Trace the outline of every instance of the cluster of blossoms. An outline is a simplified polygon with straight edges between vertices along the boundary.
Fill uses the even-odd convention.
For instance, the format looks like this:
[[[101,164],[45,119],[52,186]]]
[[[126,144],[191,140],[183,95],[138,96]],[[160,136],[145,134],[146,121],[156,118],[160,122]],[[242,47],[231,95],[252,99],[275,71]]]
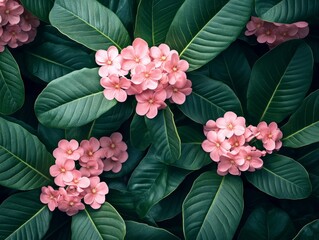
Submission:
[[[267,154],[271,154],[275,150],[279,150],[282,145],[281,139],[282,137],[282,133],[275,122],[271,122],[268,126],[266,122],[261,122],[256,126],[250,125],[246,128],[245,118],[239,117],[233,112],[226,112],[223,117],[218,118],[217,121],[209,120],[204,127],[204,133],[207,139],[203,141],[202,145],[203,151],[210,153],[210,157],[213,161],[218,163],[217,173],[223,176],[229,173],[233,175],[239,175],[244,171],[255,171],[255,169],[259,169],[263,167],[263,162],[261,158]],[[261,140],[264,150],[260,150],[250,144],[254,138],[255,139]]]
[[[105,201],[105,196],[109,191],[108,186],[105,182],[101,182],[99,176],[104,171],[112,171],[116,173],[120,171],[124,162],[128,159],[127,146],[122,140],[122,135],[117,132],[108,137],[103,137],[99,140],[93,137],[88,140],[82,140],[80,144],[74,139],[68,141],[64,139],[58,142],[58,147],[53,151],[53,155],[56,159],[55,164],[50,167],[50,173],[59,189],[57,190],[50,186],[46,187],[42,187],[42,192],[40,196],[41,203],[48,204],[48,208],[52,211],[57,207],[61,211],[66,212],[67,215],[71,216],[84,209],[85,207],[82,201],[97,210]],[[76,165],[80,167],[78,171]]]
[[[136,113],[141,116],[145,115],[152,120],[157,114],[159,109],[163,109],[167,106],[165,102],[167,98],[171,103],[182,104],[186,101],[186,96],[192,92],[192,82],[186,78],[186,72],[189,67],[188,61],[180,60],[179,54],[174,50],[170,50],[169,45],[163,44],[149,48],[147,42],[140,38],[136,38],[131,45],[125,48],[119,53],[118,49],[113,45],[106,50],[98,50],[95,55],[96,63],[101,66],[98,73],[101,77],[100,83],[104,88],[104,96],[109,100],[115,99],[120,102],[126,101],[128,95],[135,95],[137,102]]]
[[[309,31],[308,23],[303,21],[297,22],[291,24],[287,24],[271,22],[264,21],[259,18],[252,16],[250,21],[246,25],[247,30],[245,31],[245,35],[248,36],[254,35],[257,36],[257,41],[260,43],[267,43],[270,48],[274,47],[288,40],[293,39],[305,38],[308,35]]]
[[[40,24],[39,20],[30,13],[24,9],[24,7],[20,4],[18,0],[0,0],[0,52],[4,51],[6,45],[12,48],[16,48],[22,45],[33,41],[36,35],[36,29]]]

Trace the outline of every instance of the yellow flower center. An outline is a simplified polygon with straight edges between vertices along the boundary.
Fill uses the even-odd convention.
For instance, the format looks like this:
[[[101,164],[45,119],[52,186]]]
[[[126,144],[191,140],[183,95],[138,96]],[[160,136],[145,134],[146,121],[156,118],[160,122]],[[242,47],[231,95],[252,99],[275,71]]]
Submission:
[[[97,192],[95,188],[94,188],[90,191],[94,194]]]

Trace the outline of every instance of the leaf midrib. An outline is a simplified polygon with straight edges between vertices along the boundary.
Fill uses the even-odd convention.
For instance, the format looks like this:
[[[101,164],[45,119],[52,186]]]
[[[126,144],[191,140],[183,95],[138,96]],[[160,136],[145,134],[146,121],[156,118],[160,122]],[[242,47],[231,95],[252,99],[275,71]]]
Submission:
[[[91,223],[91,224],[98,234],[101,240],[103,240],[103,238],[96,225],[91,216],[87,210],[86,207],[84,210],[87,215],[89,220]]]
[[[282,141],[284,141],[288,140],[293,137],[297,134],[299,134],[299,133],[304,131],[308,129],[309,128],[313,127],[314,125],[319,124],[319,120],[315,122],[310,124],[311,125],[308,125],[289,135],[282,139]]]

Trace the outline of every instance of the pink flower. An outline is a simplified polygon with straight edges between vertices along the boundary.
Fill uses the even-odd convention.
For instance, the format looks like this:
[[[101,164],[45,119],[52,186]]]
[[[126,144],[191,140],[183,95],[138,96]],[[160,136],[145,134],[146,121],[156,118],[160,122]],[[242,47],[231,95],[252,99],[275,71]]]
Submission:
[[[80,161],[86,163],[91,160],[95,160],[101,157],[101,151],[97,151],[100,149],[100,144],[99,140],[93,137],[92,137],[88,140],[82,140],[80,144],[80,146],[83,150],[83,154],[80,159]]]
[[[100,181],[99,177],[91,177],[90,180],[90,185],[88,189],[85,191],[87,192],[85,196],[84,197],[84,202],[87,204],[92,205],[90,206],[94,209],[97,209],[101,207],[101,206],[105,201],[105,196],[109,191],[109,189],[106,183],[104,182],[100,182]]]
[[[102,137],[100,140],[101,147],[103,148],[105,155],[106,158],[110,158],[116,155],[118,155],[122,152],[127,150],[127,146],[125,142],[121,141],[123,140],[122,134],[118,132],[113,132],[110,137]]]
[[[154,118],[157,114],[159,109],[166,107],[165,101],[166,99],[166,91],[162,90],[158,91],[147,90],[143,92],[142,93],[135,96],[137,101],[136,112],[138,115],[142,116],[147,115],[145,116],[151,119]]]
[[[220,160],[220,156],[224,155],[225,154],[230,150],[231,146],[227,140],[226,141],[225,136],[223,133],[219,131],[220,132],[209,131],[206,136],[208,138],[207,139],[203,141],[202,146],[203,150],[206,152],[210,153],[210,156],[213,161],[217,162]]]
[[[65,213],[69,216],[72,216],[76,214],[81,210],[84,210],[85,208],[84,204],[81,201],[82,198],[79,196],[72,195],[68,195],[65,189],[63,188],[59,188],[59,191],[61,195],[61,197],[58,203],[58,208],[60,211],[67,212]]]
[[[83,150],[82,148],[79,148],[79,143],[75,140],[73,139],[69,141],[68,141],[64,139],[58,142],[58,148],[56,148],[53,152],[53,156],[56,158],[60,158],[77,160],[82,156],[84,151]]]
[[[60,195],[60,194],[58,190],[54,190],[51,186],[45,187],[45,186],[41,188],[40,201],[45,204],[48,204],[48,209],[49,207],[50,211],[54,211],[54,209],[58,206],[58,202]]]
[[[123,76],[127,74],[128,72],[121,69],[122,65],[122,57],[119,53],[117,48],[114,46],[110,46],[107,51],[105,50],[98,50],[95,55],[95,59],[97,64],[101,66],[99,70],[99,75],[102,77],[106,77],[113,74]]]
[[[245,163],[241,166],[239,166],[239,168],[241,171],[245,171],[247,170],[253,172],[251,171],[255,171],[255,169],[259,169],[262,168],[263,164],[263,160],[260,158],[265,155],[265,153],[261,151],[256,149],[255,147],[247,146],[248,147],[241,148],[241,149],[236,157],[237,160],[243,160],[244,162]]]
[[[150,56],[152,57],[156,67],[159,67],[164,65],[164,63],[170,60],[172,54],[174,53],[179,54],[174,50],[171,51],[168,45],[166,44],[160,44],[158,47],[154,46],[150,48]]]
[[[28,32],[32,30],[33,29],[37,28],[40,24],[40,23],[39,19],[34,16],[29,12],[25,9],[23,13],[20,17],[20,20],[19,25],[23,31],[27,32],[29,34]]]
[[[167,98],[171,98],[169,99],[174,103],[182,105],[186,100],[186,96],[190,95],[192,91],[191,85],[192,87],[192,82],[189,80],[184,81],[181,82],[179,81],[174,84],[175,85],[170,85],[166,88],[167,94]]]
[[[271,23],[265,22],[263,26],[263,27],[260,28],[257,33],[257,41],[260,43],[266,43],[270,44],[274,43],[276,39],[277,33],[276,27]]]
[[[210,131],[214,131],[216,132],[220,129],[217,126],[215,121],[213,120],[208,120],[204,126],[203,131],[205,136],[207,136],[207,133]]]
[[[248,36],[255,34],[262,26],[263,28],[264,21],[259,18],[252,16],[251,18],[251,22],[250,20],[246,25],[247,30],[245,31],[245,35]]]
[[[100,84],[105,88],[103,92],[104,95],[106,99],[111,100],[115,99],[119,102],[124,102],[127,98],[127,94],[125,90],[130,88],[131,84],[131,83],[127,78],[123,77],[119,77],[115,75],[110,75],[109,77],[105,77],[101,78]]]
[[[128,153],[126,152],[121,152],[120,154],[116,156],[117,155],[110,157],[112,158],[107,158],[104,160],[103,161],[104,166],[103,170],[105,171],[109,171],[112,170],[112,172],[117,173],[121,170],[122,166],[122,162],[123,164],[128,158]]]
[[[79,171],[81,172],[82,176],[89,177],[93,176],[97,176],[101,174],[103,171],[103,163],[101,159],[93,159],[95,160],[90,160],[86,163],[80,162],[81,167]]]
[[[143,92],[143,86],[139,84],[134,84],[132,81],[130,86],[126,91],[127,95],[135,95],[139,94]]]
[[[19,46],[23,43],[25,43],[28,39],[28,34],[22,31],[19,25],[7,25],[1,37],[1,40],[7,43],[8,46],[12,48],[15,48]]]
[[[298,38],[304,38],[309,34],[309,30],[308,23],[303,21],[299,21],[301,22],[297,22],[293,23],[294,25],[298,27],[298,31],[296,35],[297,35]]]
[[[73,186],[76,187],[76,191],[80,193],[83,192],[83,189],[88,187],[90,184],[90,180],[86,177],[82,176],[82,174],[81,172],[77,170],[74,170],[70,173],[72,173],[73,177],[72,181],[68,182],[65,182],[65,184],[69,186]]]
[[[146,41],[140,38],[136,38],[133,42],[132,45],[125,48],[121,51],[121,55],[123,59],[122,68],[122,69],[127,70],[133,70],[138,64],[146,65],[151,62],[151,60],[149,54],[149,49],[148,45]]]
[[[271,122],[268,127],[267,124],[265,121],[261,122],[257,125],[257,129],[260,134],[258,137],[257,135],[257,139],[261,139],[263,143],[263,145],[267,152],[270,153],[274,150],[278,150],[281,148],[282,144],[283,143],[279,140],[282,138],[282,133],[275,122]]]
[[[158,85],[158,81],[162,78],[162,70],[158,69],[155,68],[155,62],[154,64],[153,62],[146,65],[137,65],[135,69],[135,73],[132,77],[131,81],[135,84],[142,84],[142,90],[151,89],[153,90],[156,89]]]
[[[230,142],[231,147],[231,151],[234,152],[238,153],[242,147],[243,146],[245,145],[246,141],[245,136],[243,135],[238,136],[234,135],[228,139],[229,144]]]
[[[222,133],[228,138],[229,138],[234,135],[239,136],[245,133],[245,127],[246,129],[245,122],[245,118],[241,117],[237,117],[237,115],[233,112],[226,112],[222,118],[218,118],[216,121],[216,125],[220,128]]]
[[[72,171],[74,170],[75,166],[75,164],[73,160],[67,159],[67,160],[60,158],[59,158],[55,160],[55,165],[52,165],[49,170],[51,176],[55,177],[54,181],[56,185],[61,186],[61,187],[65,186],[65,182],[70,182],[73,180],[73,176]]]
[[[20,19],[20,15],[23,13],[24,9],[22,5],[21,5],[16,1],[12,0],[8,0],[4,6],[0,8],[0,14],[2,18],[1,24],[4,25],[5,25],[8,23],[12,25],[15,25],[19,23]]]
[[[171,56],[171,60],[166,62],[164,65],[164,70],[168,72],[169,83],[172,85],[176,83],[178,81],[186,81],[186,73],[184,73],[188,70],[189,66],[188,62],[184,60],[180,60],[180,59],[177,53],[173,53]]]
[[[224,155],[220,157],[220,161],[218,164],[218,166],[217,173],[222,176],[227,175],[225,174],[229,173],[233,175],[241,175],[241,171],[239,169],[240,166],[244,164],[244,160],[236,157],[230,153],[228,153],[225,157]]]

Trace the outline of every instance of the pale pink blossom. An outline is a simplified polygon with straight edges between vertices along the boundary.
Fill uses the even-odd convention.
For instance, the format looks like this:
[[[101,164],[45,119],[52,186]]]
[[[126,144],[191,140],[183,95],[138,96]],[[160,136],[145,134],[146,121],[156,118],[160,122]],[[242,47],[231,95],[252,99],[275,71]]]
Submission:
[[[105,201],[105,195],[108,194],[109,190],[109,189],[106,183],[104,182],[100,182],[100,178],[98,177],[91,177],[90,180],[90,185],[86,190],[86,194],[84,197],[84,201],[85,203],[90,205],[93,209],[97,209],[101,207],[101,206]]]
[[[101,157],[101,151],[99,151],[100,147],[100,143],[99,140],[93,137],[92,137],[88,140],[82,140],[80,144],[80,146],[83,150],[83,155],[81,156],[80,161],[86,163],[91,160],[95,160]]]
[[[228,139],[229,144],[230,142],[231,147],[231,151],[234,152],[238,153],[243,146],[245,145],[246,141],[245,136],[243,135],[238,136],[234,135]]]
[[[61,195],[60,199],[58,203],[58,208],[60,211],[67,212],[65,213],[69,216],[72,216],[76,214],[81,210],[84,210],[85,208],[84,204],[81,201],[82,198],[79,196],[72,195],[68,195],[68,194],[64,188],[59,188],[60,195]]]
[[[149,90],[147,90],[143,92],[142,93],[135,96],[137,101],[136,109],[136,113],[141,116],[145,115],[150,119],[154,118],[158,113],[158,110],[163,108],[167,106],[166,105],[165,101],[167,95],[165,90],[155,91]]]
[[[12,48],[15,48],[21,45],[27,41],[28,39],[28,34],[21,30],[22,29],[18,26],[20,25],[7,25],[1,37],[1,40],[5,42],[6,42],[7,45]]]
[[[68,182],[65,182],[65,184],[69,186],[73,186],[76,187],[76,191],[80,193],[84,191],[82,190],[86,188],[90,185],[90,181],[88,177],[86,177],[82,176],[82,173],[78,170],[74,170],[70,173],[72,173],[73,177],[72,181]]]
[[[103,163],[101,159],[93,159],[95,160],[90,160],[86,163],[80,162],[81,167],[79,171],[81,172],[82,176],[89,177],[93,176],[97,176],[101,174],[103,171]]]
[[[104,88],[103,95],[104,93],[105,98],[109,100],[113,100],[114,98],[119,102],[123,102],[127,99],[127,95],[126,90],[130,88],[131,84],[131,82],[125,77],[119,77],[116,75],[110,75],[109,77],[105,77],[101,78],[100,83]]]
[[[186,82],[182,81],[183,82],[177,81],[174,85],[170,85],[166,88],[167,94],[167,99],[168,97],[171,101],[172,102],[180,105],[184,103],[186,100],[186,96],[190,95],[192,91],[191,85],[192,87],[192,82],[189,80],[184,81]]]
[[[228,138],[229,138],[234,135],[239,136],[245,133],[245,127],[246,129],[245,122],[245,118],[241,117],[237,117],[237,115],[233,112],[229,112],[231,111],[224,113],[224,117],[219,118],[216,120],[216,124],[219,129],[220,127],[220,131]]]
[[[134,95],[141,94],[143,91],[143,86],[139,84],[134,84],[132,81],[130,86],[126,91],[127,95]]]
[[[19,23],[20,19],[20,15],[23,13],[24,9],[22,5],[21,5],[16,1],[12,0],[8,0],[5,4],[5,5],[0,8],[0,14],[2,18],[1,25],[5,25],[8,23],[12,25],[15,25]]]
[[[254,147],[248,146],[241,148],[241,149],[236,157],[236,159],[240,159],[244,161],[244,163],[241,167],[240,165],[239,168],[241,171],[247,171],[247,170],[252,172],[256,170],[254,169],[258,169],[262,168],[263,164],[263,160],[260,158],[265,155],[265,153],[259,150]]]
[[[263,143],[263,145],[267,152],[271,153],[274,150],[278,150],[281,148],[282,144],[283,143],[279,140],[283,137],[281,130],[280,130],[275,122],[271,122],[268,126],[267,123],[263,121],[264,122],[260,122],[257,126],[257,129],[260,134],[257,138],[257,139],[261,139]]]
[[[173,53],[171,56],[171,57],[170,61],[165,62],[163,69],[168,73],[169,83],[172,85],[176,83],[178,81],[182,81],[180,82],[186,81],[186,73],[184,73],[188,70],[189,66],[188,62],[184,60],[180,60],[179,56],[177,53]]]
[[[218,164],[217,173],[222,176],[226,175],[229,173],[232,175],[241,175],[241,171],[239,169],[240,166],[244,164],[244,160],[236,157],[230,153],[226,154],[228,155],[224,155],[220,157],[220,161]]]
[[[275,42],[276,41],[277,33],[277,29],[273,24],[266,22],[265,22],[263,26],[258,30],[257,41],[260,43],[266,43],[271,44]]]
[[[118,155],[122,152],[126,151],[127,150],[127,146],[125,142],[123,140],[122,134],[118,132],[113,132],[110,137],[104,137],[100,138],[100,143],[102,148],[103,148],[105,155],[106,158],[110,158],[116,155]]]
[[[77,160],[82,156],[84,151],[83,150],[82,148],[79,148],[79,143],[75,140],[73,139],[69,141],[64,139],[63,139],[58,142],[58,148],[56,148],[53,152],[53,156],[56,158],[60,158]]]
[[[121,152],[120,154],[110,157],[112,158],[107,158],[103,160],[104,167],[103,169],[104,171],[108,171],[112,170],[112,172],[117,173],[122,169],[122,165],[128,158],[128,153],[126,152]]]
[[[40,200],[42,203],[47,204],[50,211],[54,211],[54,209],[58,206],[58,202],[60,195],[59,191],[58,190],[54,190],[51,186],[45,187],[44,185],[41,189]]]
[[[259,18],[252,16],[251,19],[246,25],[247,30],[245,31],[245,35],[248,36],[255,34],[262,26],[263,28],[264,21]]]
[[[208,120],[204,126],[203,131],[205,136],[207,136],[207,133],[210,131],[214,131],[216,132],[220,129],[217,126],[215,121],[213,120]]]
[[[69,182],[73,180],[73,176],[72,172],[75,168],[75,164],[74,160],[66,159],[66,160],[62,158],[58,158],[57,160],[56,158],[55,164],[50,167],[49,171],[51,176],[56,178],[54,180],[55,184],[62,187],[66,185],[65,182]]]
[[[170,60],[172,54],[174,53],[179,54],[174,50],[170,50],[169,46],[166,44],[160,44],[158,47],[154,46],[150,48],[150,56],[152,57],[156,67],[160,67],[164,65],[164,63]]]
[[[155,68],[155,63],[152,62],[146,65],[137,65],[135,69],[135,74],[132,76],[131,81],[135,84],[142,84],[142,89],[144,90],[149,89],[153,90],[157,88],[159,80],[162,78],[162,70],[158,69]]]
[[[20,17],[20,20],[19,25],[23,31],[27,32],[29,36],[29,34],[28,32],[32,30],[30,29],[34,29],[37,28],[40,24],[40,22],[38,18],[37,18],[25,9],[23,13]]]

